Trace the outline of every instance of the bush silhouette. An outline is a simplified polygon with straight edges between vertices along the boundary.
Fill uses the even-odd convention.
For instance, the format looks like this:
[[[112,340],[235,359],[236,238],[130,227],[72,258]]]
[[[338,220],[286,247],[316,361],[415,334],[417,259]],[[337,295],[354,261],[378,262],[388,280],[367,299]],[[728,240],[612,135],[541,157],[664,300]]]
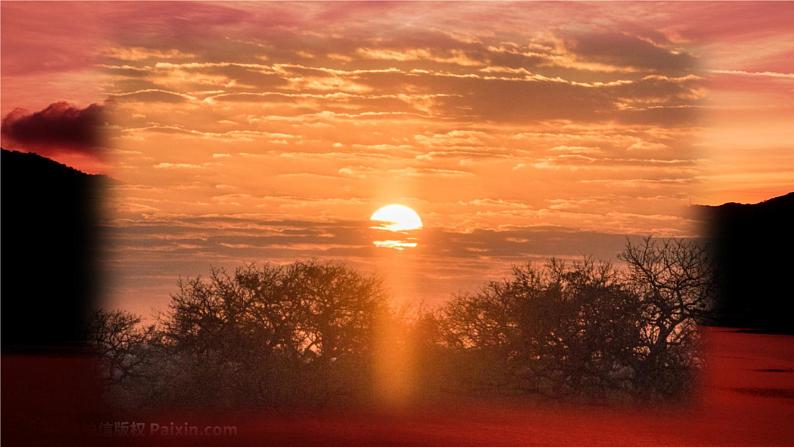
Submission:
[[[209,277],[179,281],[178,292],[172,295],[169,309],[160,319],[157,329],[147,333],[147,349],[128,353],[132,356],[141,355],[148,358],[129,380],[144,378],[130,387],[140,389],[137,398],[145,401],[195,405],[251,404],[305,402],[323,402],[330,399],[351,399],[369,391],[371,344],[375,319],[384,308],[385,296],[377,279],[363,276],[342,265],[311,261],[281,266],[266,264],[260,268],[252,265],[240,268],[229,274],[221,270],[213,270]],[[131,326],[115,326],[117,331],[132,332]]]
[[[102,375],[123,400],[134,404],[223,405],[333,404],[372,401],[377,357],[379,323],[388,322],[393,348],[411,341],[416,369],[414,389],[422,396],[440,396],[446,393],[494,396],[538,394],[557,397],[642,398],[682,395],[702,361],[698,351],[696,321],[706,313],[712,294],[710,263],[704,248],[692,241],[647,239],[636,245],[628,244],[617,267],[590,259],[571,263],[551,260],[542,267],[516,266],[508,279],[486,283],[478,292],[457,296],[436,311],[419,313],[414,319],[389,311],[385,290],[376,278],[362,275],[343,265],[313,261],[285,265],[243,266],[232,273],[214,269],[208,277],[180,281],[168,308],[155,325],[142,329],[136,316],[120,312],[98,313],[93,337],[100,353],[105,359]]]
[[[439,342],[450,352],[456,366],[444,381],[457,391],[492,394],[538,393],[554,396],[583,395],[593,397],[645,397],[678,395],[691,385],[692,374],[702,361],[697,348],[696,321],[705,312],[712,296],[710,262],[703,246],[691,241],[659,241],[648,238],[638,245],[628,244],[620,257],[625,263],[621,269],[591,260],[569,263],[552,260],[539,270],[529,265],[514,268],[511,278],[489,283],[478,292],[456,297],[436,315]]]

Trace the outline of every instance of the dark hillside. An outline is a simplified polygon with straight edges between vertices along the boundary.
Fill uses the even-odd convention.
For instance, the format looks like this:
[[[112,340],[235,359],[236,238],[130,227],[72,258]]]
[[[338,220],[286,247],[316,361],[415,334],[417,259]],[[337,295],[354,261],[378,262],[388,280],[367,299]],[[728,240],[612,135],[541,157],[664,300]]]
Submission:
[[[721,325],[743,327],[777,332],[794,333],[794,245],[794,192],[756,204],[727,203],[719,206],[703,206],[699,207],[707,224],[707,230],[715,245],[720,299],[717,310],[717,323]]]
[[[81,346],[85,317],[96,297],[96,253],[98,238],[98,200],[105,177],[89,175],[35,154],[2,150],[2,272],[2,345],[4,353],[46,350]]]

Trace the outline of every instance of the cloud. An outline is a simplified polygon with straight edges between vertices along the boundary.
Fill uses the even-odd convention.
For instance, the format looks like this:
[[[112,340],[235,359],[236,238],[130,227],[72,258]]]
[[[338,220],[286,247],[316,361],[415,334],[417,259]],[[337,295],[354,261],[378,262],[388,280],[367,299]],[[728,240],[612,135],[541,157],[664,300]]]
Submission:
[[[357,54],[367,59],[385,60],[401,62],[408,61],[418,61],[423,60],[446,64],[451,64],[463,66],[482,66],[483,62],[470,58],[464,51],[457,49],[451,50],[449,54],[441,55],[435,54],[427,49],[423,48],[412,48],[401,50],[364,48],[357,49]]]
[[[666,47],[649,39],[624,33],[614,32],[593,32],[573,36],[565,41],[565,47],[579,59],[618,66],[631,67],[669,73],[686,72],[694,66],[696,61],[692,55],[684,51]]]
[[[23,109],[15,109],[2,119],[2,146],[35,151],[46,155],[55,153],[74,152],[92,155],[96,155],[102,146],[103,128],[105,124],[105,106],[98,104],[92,104],[82,109],[65,102],[56,102],[39,111],[31,113]]]
[[[203,169],[207,166],[197,164],[189,163],[174,163],[163,162],[152,166],[157,169]]]
[[[116,294],[131,300],[125,304],[146,315],[152,308],[161,309],[165,307],[179,277],[198,275],[207,272],[211,266],[233,268],[248,262],[269,262],[281,263],[310,258],[341,260],[362,271],[383,273],[378,262],[386,252],[372,245],[376,236],[369,221],[332,220],[318,221],[296,219],[288,220],[248,217],[207,215],[203,216],[181,216],[113,221],[107,223],[111,252],[124,254],[117,263],[108,266],[110,275],[116,282]],[[477,289],[486,279],[496,279],[513,264],[542,261],[550,257],[578,259],[587,254],[603,260],[614,260],[629,238],[634,241],[638,237],[619,233],[579,231],[561,227],[539,227],[514,227],[503,229],[476,229],[470,232],[435,228],[427,228],[418,234],[418,246],[404,253],[406,257],[400,268],[418,275],[417,282],[421,287],[411,291],[412,298],[427,304],[441,303],[457,292]],[[398,275],[385,278],[389,287],[400,287]],[[145,305],[140,300],[140,291],[146,291]]]
[[[197,99],[190,95],[168,91],[160,89],[144,89],[136,91],[109,95],[113,98],[120,101],[129,102],[146,102],[179,103]]]
[[[712,73],[727,75],[755,77],[780,78],[785,79],[794,79],[794,73],[789,73],[766,71],[755,71],[733,70],[722,70],[714,69],[709,71]]]
[[[109,48],[104,51],[105,56],[124,61],[132,61],[172,59],[191,59],[196,57],[194,55],[174,49],[152,49],[139,47],[121,48],[116,47],[114,48]]]

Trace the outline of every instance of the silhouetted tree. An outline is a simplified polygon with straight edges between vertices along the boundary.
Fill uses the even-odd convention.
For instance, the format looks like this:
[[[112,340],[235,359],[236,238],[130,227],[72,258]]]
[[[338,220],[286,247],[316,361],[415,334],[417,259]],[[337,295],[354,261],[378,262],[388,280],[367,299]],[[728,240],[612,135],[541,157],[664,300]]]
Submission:
[[[625,369],[638,340],[639,299],[624,289],[615,270],[609,265],[588,260],[570,264],[552,260],[539,270],[530,265],[514,267],[512,278],[489,283],[479,292],[458,297],[447,305],[439,315],[442,338],[447,346],[460,354],[460,363],[468,366],[459,380],[462,387],[474,391],[505,393],[541,392],[555,395],[603,393],[607,390],[626,389],[631,377]]]
[[[148,396],[148,401],[192,405],[225,405],[303,402],[323,402],[333,399],[350,399],[371,391],[369,370],[376,316],[385,309],[385,297],[378,279],[363,276],[342,265],[309,261],[282,266],[271,264],[241,267],[230,273],[215,268],[207,278],[201,277],[180,281],[166,313],[161,315],[158,327],[149,334],[146,353],[149,377],[138,394]],[[124,321],[134,326],[136,319],[129,318]]]
[[[476,293],[459,296],[446,305],[436,317],[441,343],[454,353],[452,373],[445,382],[467,392],[506,393],[537,392],[550,395],[627,396],[674,395],[685,389],[700,361],[697,348],[696,320],[706,309],[711,293],[711,276],[703,247],[692,241],[658,241],[647,237],[640,245],[628,244],[621,258],[627,264],[621,269],[587,259],[581,262],[568,263],[552,260],[539,270],[530,265],[515,267],[510,278],[488,284]]]
[[[213,269],[208,277],[181,280],[167,310],[155,326],[142,328],[138,317],[121,312],[100,312],[95,320],[94,341],[106,361],[103,375],[128,401],[141,404],[244,405],[347,402],[372,399],[375,386],[384,387],[389,375],[391,353],[410,353],[418,393],[426,395],[448,392],[493,395],[537,393],[556,397],[641,398],[680,395],[692,381],[692,374],[701,366],[696,323],[707,311],[713,292],[710,264],[705,248],[695,241],[646,239],[638,244],[627,244],[618,266],[589,259],[567,263],[552,259],[539,269],[531,265],[515,266],[509,278],[487,283],[477,292],[457,296],[436,311],[409,316],[389,310],[382,286],[376,278],[364,276],[343,265],[313,261],[282,265],[244,266],[231,273]]]
[[[691,372],[699,367],[702,360],[696,353],[696,345],[698,338],[697,321],[705,317],[713,304],[716,288],[710,251],[703,242],[683,239],[668,239],[658,240],[648,237],[638,244],[628,244],[620,257],[629,266],[625,281],[629,290],[640,298],[642,306],[639,359],[635,367],[640,390],[658,389],[669,393],[679,389],[689,382]]]
[[[141,318],[130,313],[118,310],[110,311],[101,310],[96,312],[91,320],[89,331],[89,339],[92,346],[100,357],[105,360],[100,371],[100,377],[109,384],[117,385],[129,382],[134,377],[143,374],[144,366],[147,359],[146,351],[148,347],[148,343],[155,330],[153,326],[140,328]]]

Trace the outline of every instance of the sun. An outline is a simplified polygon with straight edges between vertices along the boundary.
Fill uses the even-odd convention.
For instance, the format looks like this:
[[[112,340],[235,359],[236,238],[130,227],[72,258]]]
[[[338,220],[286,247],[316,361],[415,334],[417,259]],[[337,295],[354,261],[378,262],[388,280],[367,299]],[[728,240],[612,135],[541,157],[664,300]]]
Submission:
[[[370,218],[371,221],[380,223],[381,224],[372,228],[376,229],[396,232],[403,231],[419,230],[424,226],[418,213],[409,207],[399,204],[390,204],[380,208],[373,213]]]

